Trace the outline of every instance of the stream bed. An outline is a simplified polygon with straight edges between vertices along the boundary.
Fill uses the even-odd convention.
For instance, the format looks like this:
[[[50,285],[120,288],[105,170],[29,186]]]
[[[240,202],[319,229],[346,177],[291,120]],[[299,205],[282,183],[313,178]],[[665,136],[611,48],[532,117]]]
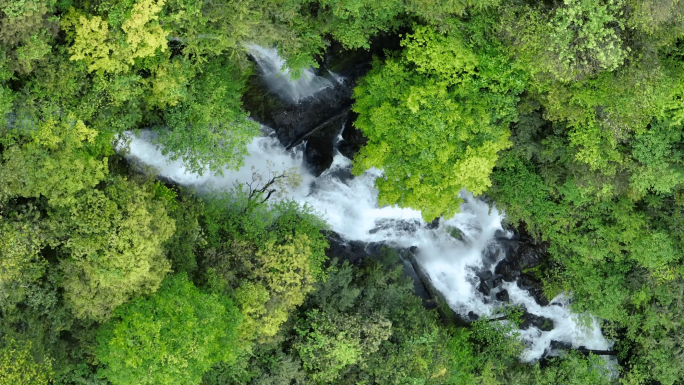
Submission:
[[[310,163],[311,147],[307,148],[315,139],[307,140],[287,151],[286,147],[292,139],[291,135],[263,125],[262,134],[248,146],[249,155],[240,171],[226,170],[221,177],[208,172],[201,175],[187,172],[180,161],[170,161],[152,142],[150,132],[144,131],[136,136],[131,135],[129,158],[157,168],[160,175],[181,185],[199,190],[231,188],[234,184],[252,181],[253,170],[279,172],[295,169],[302,179],[300,186],[289,192],[287,197],[312,207],[326,220],[342,245],[352,243],[361,248],[378,244],[409,251],[410,256],[425,284],[465,320],[473,320],[483,316],[497,317],[497,309],[506,304],[521,305],[526,311],[520,332],[528,347],[520,358],[525,361],[534,361],[546,356],[558,354],[562,349],[585,347],[594,350],[609,350],[613,344],[603,336],[598,320],[588,316],[580,317],[569,312],[569,299],[563,294],[547,302],[541,294],[540,285],[533,277],[519,271],[524,267],[534,267],[537,250],[528,242],[519,240],[513,232],[504,230],[502,226],[503,213],[465,191],[460,194],[464,199],[460,213],[451,219],[425,223],[418,211],[390,206],[378,207],[374,180],[382,174],[381,170],[371,169],[359,177],[352,176],[345,130],[351,130],[348,118],[332,122],[324,143],[331,148],[331,158],[321,167]],[[289,108],[314,102],[318,93],[349,95],[350,83],[341,76],[331,72],[323,76],[310,71],[294,82],[285,74],[278,74],[283,62],[274,51],[254,46],[252,50],[263,80],[270,92],[282,99]]]

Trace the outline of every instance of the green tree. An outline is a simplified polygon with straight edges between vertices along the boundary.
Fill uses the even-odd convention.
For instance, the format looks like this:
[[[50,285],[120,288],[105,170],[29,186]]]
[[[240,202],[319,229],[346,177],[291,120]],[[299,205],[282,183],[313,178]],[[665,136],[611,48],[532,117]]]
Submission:
[[[0,202],[16,196],[37,198],[44,195],[51,205],[60,206],[73,203],[78,192],[92,188],[103,180],[108,171],[106,159],[100,159],[92,154],[97,132],[88,128],[79,120],[62,122],[49,119],[27,138],[21,137],[18,142],[7,147],[2,153],[3,162],[0,168]]]
[[[395,266],[397,255],[389,254],[384,258],[388,260],[387,266],[374,261],[368,263],[362,268],[354,268],[347,262],[340,264],[332,264],[327,281],[319,283],[303,306],[293,338],[294,353],[301,359],[302,365],[316,382],[333,382],[339,384],[367,383],[372,384],[421,383],[431,379],[438,383],[443,379],[447,370],[446,343],[449,334],[440,325],[436,311],[429,311],[423,308],[421,300],[413,292],[413,285],[403,274],[401,267]]]
[[[70,48],[71,55],[70,60],[82,60],[87,64],[88,72],[96,71],[100,74],[126,72],[134,65],[136,59],[154,56],[157,50],[165,51],[167,47],[166,33],[158,23],[159,15],[165,2],[164,0],[141,0],[132,5],[129,17],[121,23],[120,27],[110,31],[109,22],[101,17],[83,15],[74,10],[64,19],[63,24],[67,30],[73,29],[72,34],[73,44]]]
[[[0,308],[10,307],[24,299],[30,286],[43,276],[47,267],[47,262],[40,253],[46,242],[46,235],[36,218],[39,214],[30,209],[23,213],[12,213],[7,217],[0,217],[0,233],[3,237],[0,241]]]
[[[311,379],[317,383],[334,383],[345,368],[350,365],[361,364],[371,355],[378,351],[381,343],[389,338],[392,333],[391,322],[381,316],[367,317],[351,316],[344,314],[326,312],[322,313],[315,309],[306,314],[305,318],[300,319],[296,329],[299,335],[293,346],[302,361],[303,368],[311,373]]]
[[[463,187],[477,195],[485,191],[491,184],[489,176],[500,151],[510,146],[507,124],[516,118],[515,104],[521,88],[520,78],[501,53],[491,49],[478,55],[457,32],[445,36],[427,27],[416,27],[415,32],[402,41],[406,52],[400,57],[389,58],[384,64],[376,61],[373,70],[361,80],[354,92],[355,101],[354,110],[360,114],[355,124],[368,139],[368,143],[354,159],[354,172],[358,174],[372,167],[383,169],[383,176],[376,180],[379,204],[396,204],[421,210],[424,219],[430,220],[441,215],[452,217],[462,201],[458,196]]]
[[[4,337],[0,342],[0,383],[6,384],[31,385],[48,384],[52,376],[51,361],[41,363],[36,362],[31,352],[31,346],[30,342],[19,342],[15,340]]]
[[[240,99],[249,72],[240,68],[235,61],[223,56],[205,63],[201,72],[188,87],[186,96],[178,105],[167,108],[164,114],[165,127],[161,127],[158,131],[162,153],[170,155],[171,159],[182,159],[189,171],[201,173],[209,170],[220,174],[224,167],[236,169],[243,165],[242,160],[247,153],[246,147],[259,132],[259,124],[248,119],[248,114],[243,111]]]
[[[224,284],[233,281],[236,286],[232,295],[237,305],[244,316],[244,322],[241,328],[241,337],[249,340],[254,338],[264,341],[273,337],[295,308],[303,302],[306,294],[312,290],[315,279],[311,271],[312,245],[306,235],[301,234],[294,237],[287,237],[280,240],[278,244],[268,243],[258,248],[246,243],[234,242],[227,255],[210,253],[207,259],[207,265],[212,266],[210,274],[218,274],[217,278]],[[235,282],[236,274],[240,277]]]
[[[231,193],[215,195],[208,203],[203,220],[208,243],[203,252],[203,265],[210,284],[216,291],[230,293],[245,318],[240,334],[244,339],[264,341],[272,339],[293,310],[302,303],[316,281],[324,277],[322,265],[327,258],[325,254],[327,242],[320,232],[326,226],[306,207],[302,207],[296,202],[287,200],[275,202],[270,206],[264,199],[267,193],[254,185],[254,190],[246,191],[239,187]],[[266,182],[266,187],[272,186],[273,179]]]
[[[510,33],[513,43],[521,45],[523,57],[535,63],[528,68],[533,74],[540,73],[544,76],[549,74],[558,80],[567,82],[598,74],[602,71],[614,71],[623,64],[630,51],[621,38],[625,31],[625,22],[621,15],[624,9],[624,2],[612,0],[566,0],[551,13],[539,8],[515,8],[521,14],[510,14],[517,20],[509,19],[501,26]]]
[[[214,295],[202,293],[188,280],[186,274],[179,274],[164,281],[159,291],[148,298],[139,298],[117,309],[114,318],[99,328],[97,357],[105,365],[98,372],[115,385],[124,384],[199,384],[202,376],[214,363],[231,358],[235,351],[238,325],[240,321],[239,312],[231,302]]]
[[[171,266],[163,254],[163,244],[174,233],[174,222],[167,216],[165,202],[154,199],[154,192],[134,182],[114,177],[110,186],[103,190],[91,190],[79,196],[73,205],[52,210],[48,224],[53,238],[51,244],[62,248],[68,255],[60,262],[64,275],[65,296],[78,318],[102,321],[108,318],[112,310],[137,295],[154,293]]]
[[[54,14],[55,0],[21,0],[17,1],[3,0],[0,4],[0,50],[6,58],[8,67],[11,71],[22,75],[32,72],[36,63],[43,60],[50,53],[54,38],[57,32],[58,19]]]

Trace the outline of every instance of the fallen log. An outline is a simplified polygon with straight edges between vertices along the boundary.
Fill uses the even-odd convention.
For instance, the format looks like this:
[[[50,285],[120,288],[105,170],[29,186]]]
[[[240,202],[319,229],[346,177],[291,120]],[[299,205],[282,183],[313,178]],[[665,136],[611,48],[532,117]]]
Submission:
[[[582,353],[587,354],[592,353],[590,354],[597,355],[606,355],[615,356],[619,353],[616,351],[604,350],[600,350],[588,349],[582,346],[578,348],[573,350],[576,350]]]

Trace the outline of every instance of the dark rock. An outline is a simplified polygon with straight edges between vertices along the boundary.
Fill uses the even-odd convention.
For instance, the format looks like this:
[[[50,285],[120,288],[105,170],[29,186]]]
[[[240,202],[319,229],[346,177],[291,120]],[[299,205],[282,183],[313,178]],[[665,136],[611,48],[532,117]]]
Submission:
[[[530,295],[534,298],[535,302],[541,306],[548,306],[549,302],[544,295],[542,289],[532,288],[527,290]]]
[[[333,146],[330,138],[322,137],[317,137],[309,139],[307,142],[304,153],[304,157],[308,169],[314,176],[318,176],[324,172],[325,170],[329,168],[333,161]]]
[[[464,242],[466,238],[463,232],[459,229],[455,227],[449,226],[446,229],[449,234],[455,239]]]
[[[475,321],[479,319],[480,317],[472,311],[470,311],[467,316],[470,320]]]
[[[539,266],[546,258],[548,243],[538,243],[527,234],[515,234],[517,235],[510,239],[503,237],[498,238],[499,240],[499,244],[505,249],[506,259],[514,262],[519,265],[521,270],[529,269]]]
[[[519,329],[525,330],[531,327],[536,327],[543,331],[550,331],[554,329],[554,324],[552,320],[542,316],[539,316],[526,312],[525,311],[522,317],[522,322]]]
[[[260,75],[256,72],[248,81],[248,86],[242,99],[245,108],[255,120],[266,126],[273,128],[279,141],[286,147],[300,140],[311,132],[315,128],[319,128],[306,139],[305,161],[312,173],[317,176],[330,166],[333,158],[333,143],[344,123],[348,120],[347,113],[342,113],[351,104],[351,94],[354,84],[338,84],[317,93],[305,100],[295,103],[281,99],[268,89]],[[329,118],[338,117],[328,122]]]
[[[520,267],[507,259],[505,259],[498,263],[495,269],[495,274],[499,275],[504,281],[511,282],[515,281],[520,275]]]
[[[499,275],[496,275],[492,281],[493,284],[492,285],[493,287],[497,287],[501,285],[503,282],[503,277]]]
[[[572,345],[570,343],[561,341],[553,340],[550,343],[550,349],[553,350],[568,350],[572,349]]]
[[[435,309],[438,305],[431,294],[423,281],[418,274],[409,257],[403,261],[403,269],[404,274],[410,278],[413,282],[414,288],[414,293],[422,299],[423,307],[427,309]]]
[[[496,299],[503,302],[509,302],[510,300],[509,294],[507,290],[505,289],[503,290],[502,290],[495,295]]]
[[[337,167],[333,169],[329,169],[328,172],[334,178],[345,184],[350,181],[354,178],[353,174],[351,172],[351,164],[347,167]],[[313,181],[314,185],[318,182],[317,181]]]
[[[518,250],[516,257],[522,269],[533,268],[539,266],[542,262],[545,256],[543,252],[538,247],[531,245],[527,244],[523,244]]]
[[[381,34],[371,38],[369,49],[348,50],[334,40],[319,61],[319,67],[313,71],[318,75],[328,78],[333,86],[316,93],[309,98],[295,102],[286,98],[281,98],[267,86],[261,75],[261,69],[257,66],[254,74],[248,79],[246,89],[242,96],[242,102],[244,107],[256,121],[275,130],[279,140],[284,146],[288,146],[304,136],[308,132],[339,112],[343,107],[352,105],[351,95],[358,78],[364,75],[371,69],[374,57],[383,58],[386,52],[400,49],[401,37],[396,33]],[[340,130],[344,126],[342,134],[343,140],[337,145],[341,154],[351,159],[368,140],[352,125],[358,116],[352,111],[333,124],[333,129],[324,129],[333,144]],[[315,162],[313,166],[309,165],[313,172],[318,174],[331,157],[330,147],[328,143],[324,147],[314,146],[309,148],[310,153],[306,160]]]
[[[485,280],[480,280],[480,282],[477,288],[477,290],[487,296],[490,294],[491,289],[488,284]]]
[[[349,159],[353,159],[354,155],[359,151],[361,147],[365,146],[367,142],[367,138],[363,136],[362,132],[353,125],[354,122],[359,115],[352,111],[347,115],[347,119],[343,125],[342,138],[343,140],[337,144],[337,148],[340,153]]]
[[[485,270],[481,271],[477,271],[475,275],[480,278],[480,279],[485,281],[490,280],[493,276],[492,272],[488,270]]]
[[[530,288],[542,288],[542,282],[535,277],[531,275],[526,273],[522,273],[517,283],[518,286],[523,289]]]
[[[493,264],[497,262],[501,253],[501,248],[497,245],[493,245],[488,247],[483,251],[483,260],[488,264]]]
[[[364,242],[356,241],[346,241],[337,233],[330,231],[327,235],[329,247],[326,251],[326,255],[330,258],[336,258],[341,261],[345,260],[357,265],[361,263],[368,255],[366,251],[366,245]]]
[[[383,259],[387,254],[385,252],[388,247],[388,245],[383,242],[371,242],[365,245],[365,251],[369,254],[367,255],[376,259]],[[399,249],[395,249],[401,253],[403,250]]]
[[[431,222],[426,224],[426,228],[431,229],[437,229],[439,226],[440,222],[440,218],[438,217]]]
[[[391,229],[393,231],[399,231],[407,233],[415,233],[420,226],[420,222],[416,220],[402,220],[385,219],[376,221],[376,227],[370,230],[369,233],[374,234],[380,231],[385,230]]]
[[[535,300],[539,305],[544,306],[549,305],[549,302],[543,294],[542,285],[541,281],[540,281],[533,276],[528,274],[522,273],[519,279],[516,283],[520,288],[528,292]]]

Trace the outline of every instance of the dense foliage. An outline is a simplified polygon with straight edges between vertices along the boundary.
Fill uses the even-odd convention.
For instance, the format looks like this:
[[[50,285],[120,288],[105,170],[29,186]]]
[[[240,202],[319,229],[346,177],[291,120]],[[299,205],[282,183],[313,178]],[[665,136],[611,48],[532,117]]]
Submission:
[[[193,384],[198,382],[203,374],[216,362],[231,359],[237,336],[237,325],[240,320],[238,311],[229,300],[222,302],[218,296],[203,294],[182,274],[168,278],[157,292],[148,299],[140,298],[118,308],[112,320],[102,326],[98,333],[98,358],[105,366],[100,373],[114,384]]]
[[[317,283],[316,289],[289,322],[282,326],[278,343],[263,345],[242,363],[219,365],[205,375],[205,384],[359,384],[460,384],[489,383],[514,384],[552,384],[558,378],[566,378],[570,384],[606,384],[609,376],[602,368],[602,359],[595,357],[588,358],[575,355],[550,360],[545,368],[518,362],[518,358],[523,346],[514,333],[515,324],[494,323],[483,319],[466,328],[455,327],[441,319],[435,310],[429,311],[422,307],[421,299],[413,294],[413,284],[403,275],[398,255],[388,254],[380,261],[370,261],[360,267],[333,261],[327,281]]]
[[[0,0],[0,377],[2,384],[199,384],[595,384],[678,384],[684,382],[684,268],[684,134],[684,2],[645,0],[570,0],[545,2],[433,0],[342,1],[338,0]],[[370,48],[376,40],[399,35],[401,45],[377,59],[354,91],[355,126],[369,139],[353,160],[357,175],[375,166],[385,173],[376,181],[379,203],[419,209],[426,220],[457,213],[462,188],[487,197],[505,210],[507,222],[549,246],[546,261],[531,273],[544,282],[546,297],[569,293],[574,311],[596,315],[619,356],[619,377],[607,375],[601,358],[574,353],[530,365],[517,360],[524,347],[515,333],[514,310],[506,323],[483,319],[465,326],[436,311],[425,309],[397,267],[396,254],[357,266],[327,260],[326,225],[308,208],[287,200],[275,200],[254,185],[197,196],[179,187],[164,184],[128,164],[115,149],[126,149],[128,132],[147,128],[162,151],[191,171],[219,173],[242,165],[247,145],[260,129],[241,104],[253,67],[246,53],[250,43],[276,47],[295,77],[306,67],[320,65],[326,49],[334,43],[346,53]],[[293,184],[297,179],[284,174],[280,180]]]
[[[360,115],[355,124],[368,137],[369,142],[355,158],[357,173],[372,167],[384,169],[383,177],[376,182],[380,195],[379,204],[397,204],[422,210],[424,219],[429,221],[443,214],[448,217],[453,216],[462,201],[456,198],[463,187],[475,194],[482,194],[491,184],[489,175],[496,162],[498,153],[510,146],[508,125],[516,116],[516,95],[522,91],[524,79],[494,45],[475,50],[465,42],[461,32],[444,35],[424,27],[416,27],[415,32],[406,36],[402,58],[389,58],[384,64],[376,62],[374,70],[364,77],[355,91],[356,101],[354,109]]]

